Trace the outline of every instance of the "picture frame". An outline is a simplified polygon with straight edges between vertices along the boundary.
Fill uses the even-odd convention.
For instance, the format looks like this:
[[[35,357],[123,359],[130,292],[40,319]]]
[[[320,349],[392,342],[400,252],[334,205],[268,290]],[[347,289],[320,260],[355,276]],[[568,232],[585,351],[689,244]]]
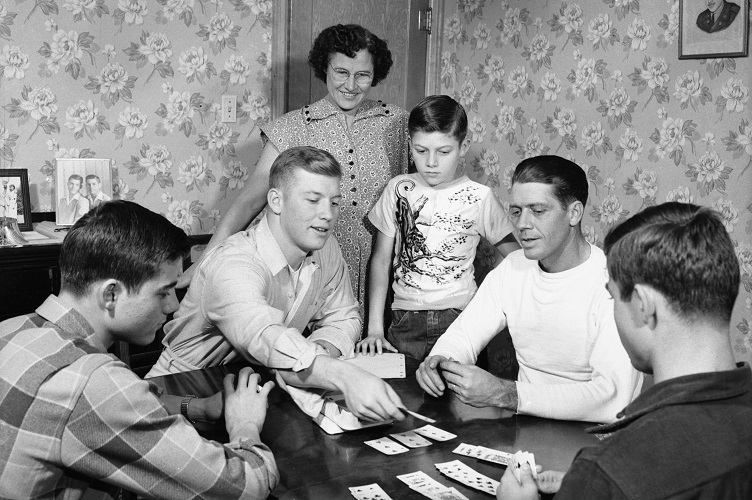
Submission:
[[[103,202],[110,201],[113,197],[111,165],[111,159],[73,158],[57,158],[56,163],[56,224],[60,226],[72,226],[78,219],[92,208]]]
[[[748,47],[749,29],[749,6],[750,0],[679,0],[679,41],[678,45],[679,59],[704,59],[745,57],[749,55]]]
[[[29,183],[27,169],[6,169],[0,169],[0,217],[15,218],[21,231],[33,231],[32,222]],[[8,206],[9,202],[14,205],[10,210]],[[14,186],[11,193],[10,186]]]

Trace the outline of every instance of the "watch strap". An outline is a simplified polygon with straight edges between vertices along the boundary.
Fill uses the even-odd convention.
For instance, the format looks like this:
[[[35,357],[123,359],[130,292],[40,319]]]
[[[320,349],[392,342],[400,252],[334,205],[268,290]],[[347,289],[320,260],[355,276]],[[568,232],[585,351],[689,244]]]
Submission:
[[[194,395],[186,395],[182,400],[180,404],[180,413],[192,424],[196,423],[189,417],[188,410],[188,405],[192,399],[198,397]]]

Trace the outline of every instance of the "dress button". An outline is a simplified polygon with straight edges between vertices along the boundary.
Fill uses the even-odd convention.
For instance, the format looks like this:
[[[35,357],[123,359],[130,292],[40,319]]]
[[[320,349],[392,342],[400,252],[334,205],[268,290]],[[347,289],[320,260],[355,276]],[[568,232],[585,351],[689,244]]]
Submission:
[[[353,201],[352,204],[353,206],[357,206],[357,201]]]
[[[353,187],[352,189],[351,187],[351,192],[356,192],[357,190],[357,188]]]
[[[349,151],[347,151],[351,154],[354,153],[354,149],[349,149]]]
[[[355,179],[356,176],[353,174],[351,174],[350,178],[353,179]]]
[[[349,161],[349,165],[354,165],[354,161]]]

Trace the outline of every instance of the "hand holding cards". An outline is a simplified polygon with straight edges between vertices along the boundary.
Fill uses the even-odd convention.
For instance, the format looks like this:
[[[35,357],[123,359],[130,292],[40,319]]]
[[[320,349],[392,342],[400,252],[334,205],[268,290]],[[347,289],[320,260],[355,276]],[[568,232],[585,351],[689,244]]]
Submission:
[[[520,474],[520,470],[523,464],[529,464],[533,477],[537,480],[537,471],[535,462],[533,454],[528,452],[523,452],[520,450],[513,455],[512,459],[512,463],[509,465],[513,468],[513,472],[518,482],[522,485],[522,482]]]

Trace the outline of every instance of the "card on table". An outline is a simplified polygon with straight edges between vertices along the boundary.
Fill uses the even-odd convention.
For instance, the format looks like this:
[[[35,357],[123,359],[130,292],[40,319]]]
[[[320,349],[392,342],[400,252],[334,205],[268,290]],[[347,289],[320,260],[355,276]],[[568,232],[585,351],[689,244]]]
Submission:
[[[396,477],[405,483],[413,490],[432,500],[469,500],[465,496],[460,493],[453,487],[446,487],[423,472],[419,471],[407,474],[399,475]]]
[[[459,460],[455,460],[450,462],[435,464],[438,470],[443,474],[472,488],[482,491],[491,495],[495,495],[496,490],[499,486],[499,482],[495,480],[477,472]]]
[[[438,428],[430,424],[413,430],[417,433],[425,437],[436,440],[441,441],[447,441],[453,439],[457,437],[456,435]]]
[[[404,445],[410,448],[415,448],[419,447],[430,446],[432,443],[414,431],[405,431],[407,432],[389,434],[392,438],[400,442]]]
[[[343,360],[352,364],[383,379],[402,378],[406,378],[405,358],[405,354],[385,352],[380,355],[376,355],[372,356],[364,354],[357,354],[352,358],[343,358]]]
[[[392,500],[390,496],[376,483],[354,487],[350,487],[349,489],[353,497],[357,500]]]
[[[375,440],[365,441],[365,445],[366,444],[385,454],[389,455],[393,455],[408,452],[409,450],[408,448],[392,440],[387,437],[383,437]]]

